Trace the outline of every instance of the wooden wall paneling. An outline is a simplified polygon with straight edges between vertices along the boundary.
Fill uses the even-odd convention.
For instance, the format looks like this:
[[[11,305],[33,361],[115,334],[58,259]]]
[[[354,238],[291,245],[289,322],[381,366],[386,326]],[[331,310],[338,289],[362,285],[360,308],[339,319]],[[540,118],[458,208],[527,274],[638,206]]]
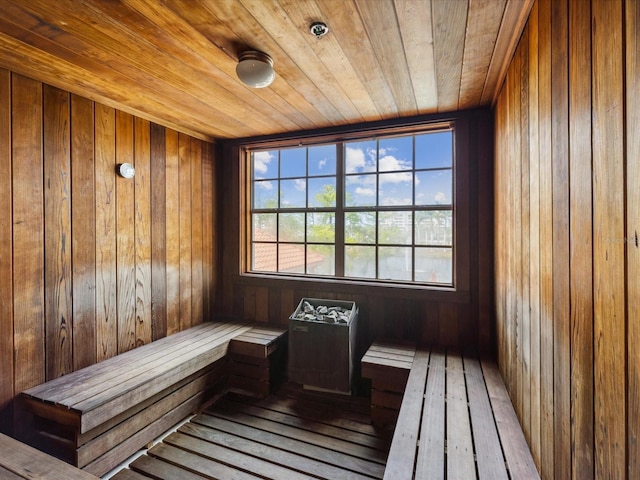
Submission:
[[[96,192],[94,148],[94,106],[93,101],[71,94],[71,221],[72,245],[71,249],[72,259],[73,337],[73,371],[95,363],[97,358],[96,329]]]
[[[203,292],[203,318],[210,321],[214,312],[214,307],[216,300],[217,285],[216,280],[217,276],[216,273],[219,267],[218,262],[214,258],[214,252],[216,241],[215,236],[214,217],[217,221],[218,215],[217,210],[220,205],[216,201],[217,192],[214,187],[215,183],[215,178],[214,151],[213,144],[205,142],[202,146],[202,186],[203,224],[202,229],[203,235],[202,239],[203,259],[202,265],[203,271],[203,282],[202,286]]]
[[[12,78],[12,156],[13,242],[14,328],[13,338],[14,366],[14,390],[19,392],[44,382],[46,377],[45,368],[44,277],[44,240],[42,110],[42,83],[14,74]]]
[[[459,327],[458,304],[440,303],[438,308],[439,318],[439,325],[440,329],[439,334],[438,344],[442,346],[459,346]]]
[[[543,478],[553,478],[554,470],[554,416],[553,403],[554,397],[553,334],[553,227],[550,221],[553,217],[552,196],[552,152],[551,137],[552,133],[551,122],[552,109],[551,94],[551,0],[539,0],[539,62],[538,66],[539,104],[540,176],[540,332],[541,342],[540,346],[541,406],[541,474]]]
[[[254,320],[261,322],[269,322],[269,288],[265,286],[256,288],[255,303],[255,311]]]
[[[552,140],[552,199],[553,279],[554,381],[554,461],[556,478],[570,478],[571,474],[570,380],[570,357],[571,353],[570,310],[569,204],[569,189],[568,94],[569,90],[568,77],[568,0],[553,0],[551,16],[552,34],[551,66]]]
[[[180,132],[178,136],[179,154],[179,172],[178,176],[179,190],[179,250],[180,254],[179,269],[179,280],[180,330],[187,328],[192,325],[191,290],[192,292],[191,265],[192,252],[191,237],[192,220],[191,189],[192,185],[191,178],[191,138]]]
[[[569,153],[570,222],[569,226],[570,244],[570,321],[571,343],[570,372],[572,446],[571,473],[573,480],[593,478],[593,346],[592,236],[593,228],[591,140],[591,76],[584,73],[591,71],[591,52],[589,46],[591,42],[591,11],[589,3],[578,0],[570,0],[569,7]]]
[[[44,214],[45,248],[45,313],[46,379],[52,379],[73,371],[73,334],[71,256],[71,207],[70,120],[70,93],[45,85],[43,91]]]
[[[191,260],[191,274],[192,288],[191,292],[192,306],[192,324],[200,324],[203,320],[203,219],[202,176],[202,140],[191,139],[191,193],[192,197],[191,204],[191,247],[192,251]]]
[[[116,176],[114,172],[116,167],[115,146],[115,109],[95,103],[95,163],[96,235],[96,314],[97,361],[115,356],[118,351],[117,305],[116,248]]]
[[[0,69],[0,209],[3,213],[0,217],[0,296],[3,300],[0,304],[0,432],[11,433],[12,400],[14,395],[13,310],[13,255],[12,232],[13,221],[12,208],[12,184],[11,99],[11,73],[4,69]]]
[[[272,323],[279,324],[283,321],[281,317],[284,316],[289,317],[293,311],[287,312],[282,312],[281,295],[281,290],[276,286],[268,287],[268,291],[267,295],[268,299],[267,315],[266,320],[268,323],[271,320]]]
[[[279,318],[279,322],[282,326],[288,324],[288,319],[290,315],[294,312],[297,307],[297,305],[294,297],[294,293],[292,289],[281,289],[280,296],[281,314]]]
[[[134,117],[134,161],[135,165],[134,190],[135,216],[135,341],[137,347],[152,342],[152,280],[151,265],[152,259],[151,192],[150,126],[149,121]]]
[[[505,267],[504,254],[504,242],[505,229],[501,227],[504,220],[504,205],[506,201],[505,196],[496,194],[501,190],[504,182],[505,158],[505,143],[502,136],[498,137],[501,132],[507,131],[508,127],[506,120],[506,93],[497,98],[495,110],[495,138],[494,183],[497,192],[494,196],[494,248],[495,252],[494,281],[494,310],[497,321],[495,327],[495,336],[496,354],[502,377],[506,379],[506,366],[508,362],[506,358],[505,337],[505,322],[500,320],[505,318],[505,304],[506,298],[505,289],[506,281],[504,271]],[[506,88],[502,92],[506,92]]]
[[[152,340],[165,337],[167,333],[167,254],[166,243],[167,229],[166,224],[167,212],[166,189],[167,191],[165,127],[152,123],[150,127],[150,176],[151,194],[150,198],[151,218],[151,312]]]
[[[166,129],[166,275],[167,335],[180,331],[180,178],[179,135],[175,130]]]
[[[470,238],[471,232],[470,228],[471,202],[475,203],[471,196],[470,167],[469,163],[476,161],[475,153],[470,144],[473,125],[467,119],[456,123],[455,147],[456,157],[468,159],[468,161],[457,162],[455,166],[456,171],[455,178],[456,211],[455,232],[455,239],[457,251],[455,260],[462,265],[459,274],[455,279],[456,288],[469,292],[471,277]]]
[[[520,331],[522,336],[521,383],[522,409],[519,418],[526,437],[530,438],[531,398],[531,388],[530,381],[531,359],[530,310],[530,266],[529,262],[530,254],[530,193],[529,184],[530,180],[529,135],[529,64],[528,27],[526,27],[519,46],[521,71],[520,72],[520,128],[516,127],[520,132],[520,158],[522,159],[520,171],[520,192],[521,230],[521,274],[522,282],[521,299],[521,326]]]
[[[626,472],[626,413],[625,384],[626,342],[625,307],[625,218],[623,127],[623,32],[622,3],[603,0],[593,0],[592,5],[592,17],[595,27],[592,32],[593,120],[593,223],[594,227],[593,250],[594,295],[595,421],[595,478],[623,478]]]
[[[529,287],[530,323],[529,327],[530,343],[530,409],[529,434],[527,438],[536,464],[540,466],[540,416],[541,412],[540,391],[540,223],[540,167],[538,117],[538,2],[532,8],[527,28],[529,52],[528,57],[529,66],[528,95],[529,140],[528,144],[529,154]]]
[[[638,155],[640,148],[640,31],[640,2],[627,0],[625,4],[626,26],[626,154],[626,205],[627,225],[626,236],[627,258],[627,276],[626,280],[627,296],[627,363],[628,367],[627,390],[628,394],[627,405],[628,418],[627,422],[628,478],[640,478],[640,351],[637,346],[640,345],[640,284],[637,280],[637,273],[640,269],[640,194],[640,159]]]
[[[242,298],[243,302],[242,307],[242,314],[241,318],[248,320],[255,320],[256,310],[256,287],[245,286],[242,290]]]
[[[116,202],[117,254],[116,258],[117,278],[117,322],[118,354],[136,348],[136,304],[135,237],[135,180],[116,176]],[[116,118],[115,151],[117,164],[128,163],[134,164],[133,123],[133,118],[130,114],[120,111],[116,111]]]

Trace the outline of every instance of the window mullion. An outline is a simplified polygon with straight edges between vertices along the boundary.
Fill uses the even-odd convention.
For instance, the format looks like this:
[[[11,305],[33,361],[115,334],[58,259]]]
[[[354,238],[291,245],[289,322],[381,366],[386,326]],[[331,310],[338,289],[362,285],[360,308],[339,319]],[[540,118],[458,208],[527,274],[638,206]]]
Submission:
[[[345,204],[345,170],[344,145],[341,141],[336,144],[336,200],[335,223],[335,274],[340,277],[344,276],[345,246],[345,212],[344,208]]]

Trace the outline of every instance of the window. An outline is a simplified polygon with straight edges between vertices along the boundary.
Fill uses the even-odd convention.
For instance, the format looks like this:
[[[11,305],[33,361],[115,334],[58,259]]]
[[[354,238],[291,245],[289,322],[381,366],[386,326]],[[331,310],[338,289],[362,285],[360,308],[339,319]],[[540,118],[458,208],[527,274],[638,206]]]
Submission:
[[[454,286],[454,131],[443,129],[307,146],[251,150],[248,158],[251,187],[248,263],[248,271],[255,273],[333,277],[362,280]]]

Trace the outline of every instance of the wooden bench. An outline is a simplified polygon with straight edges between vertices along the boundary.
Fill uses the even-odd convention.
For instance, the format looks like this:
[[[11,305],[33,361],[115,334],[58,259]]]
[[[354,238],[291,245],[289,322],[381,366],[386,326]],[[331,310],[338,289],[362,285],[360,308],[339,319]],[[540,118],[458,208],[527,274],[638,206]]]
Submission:
[[[452,352],[446,354],[442,351],[417,348],[409,375],[385,469],[384,480],[425,479],[445,478],[484,479],[540,479],[533,459],[497,368],[494,362]]]
[[[205,323],[156,341],[35,387],[22,393],[19,398],[17,414],[25,427],[20,429],[20,439],[71,464],[96,475],[103,475],[171,427],[197,410],[209,396],[211,390],[222,385],[226,372],[225,364],[230,340],[250,330],[251,325],[245,322],[226,321]]]
[[[401,404],[403,395],[415,353],[416,346],[415,342],[403,342],[395,340],[381,340],[373,343],[369,348],[361,360],[361,376],[371,380],[371,414],[372,424],[376,427],[384,427],[395,424]]]
[[[229,348],[229,386],[232,390],[262,398],[266,397],[271,391],[273,386],[280,381],[285,368],[286,344],[288,329],[267,325],[256,325],[250,330],[232,339]]]
[[[53,480],[97,480],[98,477],[78,469],[10,437],[0,434],[0,478],[7,480],[29,479],[34,480],[42,479]]]

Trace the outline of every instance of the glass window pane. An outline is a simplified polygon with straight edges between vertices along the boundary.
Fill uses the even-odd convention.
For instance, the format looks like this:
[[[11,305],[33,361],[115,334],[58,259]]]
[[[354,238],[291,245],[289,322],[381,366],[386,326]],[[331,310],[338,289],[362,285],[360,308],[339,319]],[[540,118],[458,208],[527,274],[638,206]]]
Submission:
[[[395,212],[380,212],[378,223],[378,244],[411,244],[412,240],[413,215],[411,211],[397,211]]]
[[[252,240],[257,241],[275,241],[277,238],[277,214],[273,213],[269,213],[267,214],[254,214],[252,224]]]
[[[279,255],[278,262],[278,272],[299,273],[305,273],[305,245],[293,244],[279,243],[278,248]]]
[[[321,207],[332,208],[336,206],[336,181],[335,177],[324,177],[320,178],[310,178],[308,181],[308,190],[309,198],[308,203],[310,207]]]
[[[278,177],[278,150],[274,151],[260,151],[252,153],[253,165],[253,175],[255,180],[259,179],[276,178]]]
[[[376,212],[345,212],[345,243],[350,244],[358,243],[365,244],[375,244],[376,240]]]
[[[280,180],[280,208],[304,208],[306,205],[306,180],[301,178],[290,180]]]
[[[413,140],[412,136],[406,136],[402,137],[398,137],[379,140],[379,156],[378,163],[380,172],[389,171],[409,170],[413,168]]]
[[[304,242],[304,237],[305,213],[281,213],[279,216],[279,241],[300,242]]]
[[[277,208],[278,204],[278,180],[266,180],[264,181],[258,181],[254,182],[253,206],[258,209],[267,208]]]
[[[412,277],[411,273],[412,269],[412,258],[411,247],[379,247],[378,254],[378,268],[379,272],[378,279],[399,280],[406,280],[410,281]]]
[[[368,278],[375,278],[376,273],[375,268],[375,246],[351,246],[347,245],[345,248],[345,276],[349,277]]]
[[[453,237],[453,216],[452,211],[417,211],[415,214],[415,245],[442,245],[451,246]]]
[[[372,141],[351,142],[345,144],[345,171],[347,174],[354,173],[376,172],[377,161],[376,142],[372,140]]]
[[[315,212],[307,214],[307,241],[312,242],[331,243],[335,243],[335,214],[332,212]]]
[[[252,270],[266,272],[277,272],[277,244],[257,243],[253,243],[252,248]]]
[[[376,206],[376,174],[370,175],[350,176],[346,176],[345,206]]]
[[[280,151],[280,178],[286,178],[306,176],[306,148],[296,148],[294,149],[285,149]]]
[[[422,248],[418,247],[415,251],[415,281],[430,283],[434,283],[451,285],[453,272],[452,249],[448,248]]]
[[[435,132],[415,136],[415,153],[416,169],[448,167],[452,167],[453,151],[453,135],[451,131]]]
[[[412,205],[413,189],[413,174],[410,172],[399,172],[395,173],[379,174],[379,205],[391,206],[404,205]]]
[[[446,170],[441,170],[422,172],[416,173],[415,202],[416,205],[452,205],[452,170],[448,169]]]
[[[323,146],[309,147],[308,150],[308,176],[329,175],[335,175],[336,171],[336,145],[321,145]]]
[[[335,245],[309,245],[307,248],[307,273],[322,275],[335,275]]]

